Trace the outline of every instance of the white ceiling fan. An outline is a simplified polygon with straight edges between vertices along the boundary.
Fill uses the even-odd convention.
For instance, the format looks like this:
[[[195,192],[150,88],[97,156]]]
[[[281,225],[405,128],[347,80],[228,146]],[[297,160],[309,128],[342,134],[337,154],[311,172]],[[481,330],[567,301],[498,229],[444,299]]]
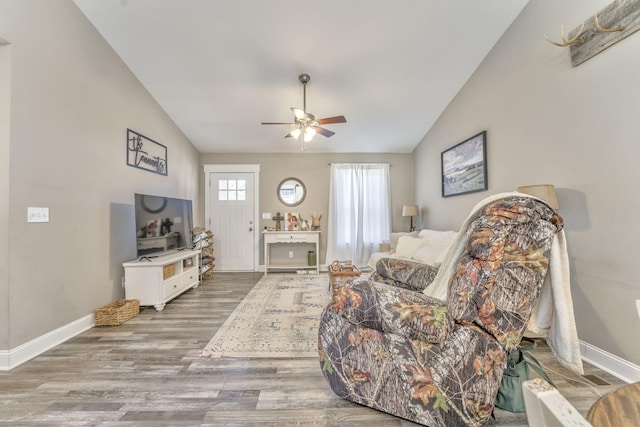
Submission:
[[[302,134],[303,138],[301,149],[304,151],[304,143],[312,140],[314,136],[318,133],[326,137],[331,137],[336,133],[318,125],[341,123],[346,123],[345,116],[337,116],[319,119],[316,119],[314,115],[306,111],[306,86],[310,80],[309,74],[304,73],[299,75],[299,80],[303,85],[303,109],[292,107],[290,108],[294,114],[294,122],[262,122],[263,125],[290,125],[295,127],[292,131],[285,136],[285,138],[291,137],[298,139]]]

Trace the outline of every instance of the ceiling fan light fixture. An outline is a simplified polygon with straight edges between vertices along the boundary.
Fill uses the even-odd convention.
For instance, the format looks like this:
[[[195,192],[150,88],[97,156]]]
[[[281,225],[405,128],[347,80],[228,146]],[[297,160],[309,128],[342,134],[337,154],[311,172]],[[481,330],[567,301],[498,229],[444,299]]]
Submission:
[[[294,115],[298,120],[306,118],[306,114],[304,110],[292,107],[291,109],[294,114]]]
[[[316,130],[315,129],[311,127],[306,127],[304,133],[304,141],[306,142],[310,142],[316,134]]]
[[[300,128],[296,128],[290,132],[290,135],[297,140],[301,134],[302,132]]]

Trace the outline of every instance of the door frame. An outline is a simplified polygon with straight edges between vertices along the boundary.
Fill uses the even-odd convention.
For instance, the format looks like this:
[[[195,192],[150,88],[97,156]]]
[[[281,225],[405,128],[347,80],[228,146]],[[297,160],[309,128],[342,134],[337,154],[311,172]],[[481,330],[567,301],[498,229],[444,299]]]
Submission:
[[[205,184],[205,223],[211,228],[211,173],[249,173],[253,174],[254,180],[253,220],[255,233],[254,234],[254,264],[253,271],[258,271],[259,267],[260,231],[258,228],[259,222],[259,188],[260,164],[204,164]]]

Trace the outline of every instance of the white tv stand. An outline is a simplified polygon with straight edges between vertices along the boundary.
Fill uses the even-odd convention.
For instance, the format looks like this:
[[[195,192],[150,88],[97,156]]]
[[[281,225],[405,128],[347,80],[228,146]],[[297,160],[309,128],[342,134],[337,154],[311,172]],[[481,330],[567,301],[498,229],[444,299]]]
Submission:
[[[191,288],[196,288],[199,284],[199,251],[193,250],[184,250],[174,253],[153,257],[142,257],[137,260],[123,263],[125,295],[125,299],[139,299],[141,307],[153,305],[157,311],[163,310],[166,303]]]

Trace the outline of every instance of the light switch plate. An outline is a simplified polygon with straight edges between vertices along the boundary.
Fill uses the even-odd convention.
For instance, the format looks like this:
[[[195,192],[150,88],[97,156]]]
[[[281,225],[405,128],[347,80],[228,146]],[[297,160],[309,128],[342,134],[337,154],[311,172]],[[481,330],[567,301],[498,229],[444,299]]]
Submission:
[[[262,219],[267,220],[272,219],[272,214],[267,212],[268,213],[262,213]]]
[[[43,207],[28,207],[28,222],[49,222],[49,208]]]

